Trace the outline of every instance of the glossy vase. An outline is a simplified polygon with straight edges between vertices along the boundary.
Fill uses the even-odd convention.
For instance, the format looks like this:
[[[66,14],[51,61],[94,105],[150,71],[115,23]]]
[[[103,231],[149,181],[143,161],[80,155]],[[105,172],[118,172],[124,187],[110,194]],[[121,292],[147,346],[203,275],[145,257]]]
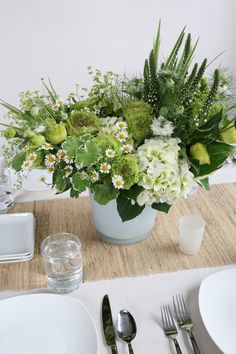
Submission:
[[[110,243],[117,244],[131,244],[142,241],[148,237],[152,231],[155,223],[156,211],[150,207],[145,207],[141,214],[131,220],[124,222],[123,223],[118,213],[116,204],[116,200],[111,201],[106,205],[101,205],[97,203],[94,199],[92,194],[90,194],[90,201],[91,205],[94,224],[96,232],[101,239]]]

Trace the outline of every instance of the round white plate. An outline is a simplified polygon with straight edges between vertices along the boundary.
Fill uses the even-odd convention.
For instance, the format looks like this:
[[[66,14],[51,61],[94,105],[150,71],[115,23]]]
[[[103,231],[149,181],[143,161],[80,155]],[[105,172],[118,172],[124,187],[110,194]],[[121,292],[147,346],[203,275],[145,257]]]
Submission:
[[[27,177],[23,179],[23,181],[21,189],[27,191],[37,191],[50,190],[51,188],[52,178],[52,174],[46,171],[47,170],[37,169],[32,169],[31,171],[26,173]],[[17,174],[14,170],[10,169],[9,170],[11,179],[13,187],[17,186]],[[40,182],[40,179],[43,175],[46,179],[46,184],[42,182]]]
[[[77,300],[66,296],[50,294],[33,294],[29,295],[20,296],[0,301],[0,352],[4,354],[97,354],[97,337],[94,324],[85,306]]]
[[[226,354],[236,354],[236,342],[235,338],[236,330],[236,269],[231,269],[217,273],[216,273],[204,279],[201,284],[199,294],[199,306],[202,319],[209,334],[218,347]]]

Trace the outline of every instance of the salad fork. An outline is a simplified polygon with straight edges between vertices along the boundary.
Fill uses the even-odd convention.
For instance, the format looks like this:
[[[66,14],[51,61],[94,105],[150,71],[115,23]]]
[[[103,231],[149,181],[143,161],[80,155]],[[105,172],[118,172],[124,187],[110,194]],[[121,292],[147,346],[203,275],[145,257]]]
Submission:
[[[193,325],[188,308],[187,308],[183,295],[176,295],[173,299],[173,304],[176,316],[177,323],[180,328],[186,330],[189,337],[191,341],[193,348],[195,354],[201,354],[199,348],[192,332]]]
[[[180,347],[176,338],[178,333],[178,331],[174,322],[173,316],[172,316],[169,305],[163,305],[161,308],[161,313],[162,321],[164,332],[166,336],[171,338],[175,346],[177,354],[182,354]]]

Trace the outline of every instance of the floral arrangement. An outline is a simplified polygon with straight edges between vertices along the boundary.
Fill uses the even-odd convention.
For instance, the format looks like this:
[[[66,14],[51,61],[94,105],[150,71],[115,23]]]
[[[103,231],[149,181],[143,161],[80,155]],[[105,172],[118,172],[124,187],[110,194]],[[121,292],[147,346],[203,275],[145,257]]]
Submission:
[[[200,65],[192,62],[197,43],[192,46],[191,35],[185,36],[185,28],[180,34],[169,56],[163,61],[159,61],[160,35],[160,26],[149,57],[145,61],[143,75],[136,77],[122,77],[110,72],[103,74],[98,70],[88,67],[89,74],[92,75],[93,84],[90,90],[78,88],[63,101],[59,96],[49,79],[48,83],[42,80],[44,93],[25,91],[20,96],[20,109],[1,100],[1,104],[8,110],[8,117],[10,124],[1,123],[6,128],[3,134],[9,143],[5,148],[5,155],[8,162],[19,174],[23,174],[33,168],[43,168],[52,173],[53,186],[60,193],[70,189],[70,196],[76,198],[88,188],[92,191],[95,200],[103,205],[116,198],[118,211],[123,221],[129,220],[140,214],[146,205],[166,213],[177,198],[187,196],[194,181],[208,189],[208,176],[223,165],[228,156],[234,153],[236,140],[235,118],[230,114],[236,105],[231,103],[232,98],[229,89],[230,79],[222,70],[216,69],[212,75],[206,77],[207,58]],[[41,181],[46,182],[43,175]]]

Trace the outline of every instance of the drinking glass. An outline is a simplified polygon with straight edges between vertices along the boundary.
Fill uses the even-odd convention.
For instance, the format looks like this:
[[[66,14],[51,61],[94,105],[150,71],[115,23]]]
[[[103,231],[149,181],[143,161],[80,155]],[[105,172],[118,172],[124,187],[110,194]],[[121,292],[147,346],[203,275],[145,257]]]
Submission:
[[[14,197],[12,191],[12,186],[10,178],[6,175],[2,174],[0,174],[0,213],[6,213],[13,205],[14,207]]]
[[[78,288],[80,284],[83,280],[83,265],[82,260],[81,245],[80,241],[78,237],[72,234],[68,233],[59,233],[48,236],[42,243],[41,248],[41,252],[44,260],[45,268],[48,280],[48,286],[56,292],[61,293],[68,293],[73,291]]]
[[[200,249],[202,241],[204,231],[205,227],[205,222],[203,218],[199,215],[190,214],[184,216],[180,218],[179,223],[180,248],[180,250],[184,253],[188,255],[193,255],[197,254]]]

